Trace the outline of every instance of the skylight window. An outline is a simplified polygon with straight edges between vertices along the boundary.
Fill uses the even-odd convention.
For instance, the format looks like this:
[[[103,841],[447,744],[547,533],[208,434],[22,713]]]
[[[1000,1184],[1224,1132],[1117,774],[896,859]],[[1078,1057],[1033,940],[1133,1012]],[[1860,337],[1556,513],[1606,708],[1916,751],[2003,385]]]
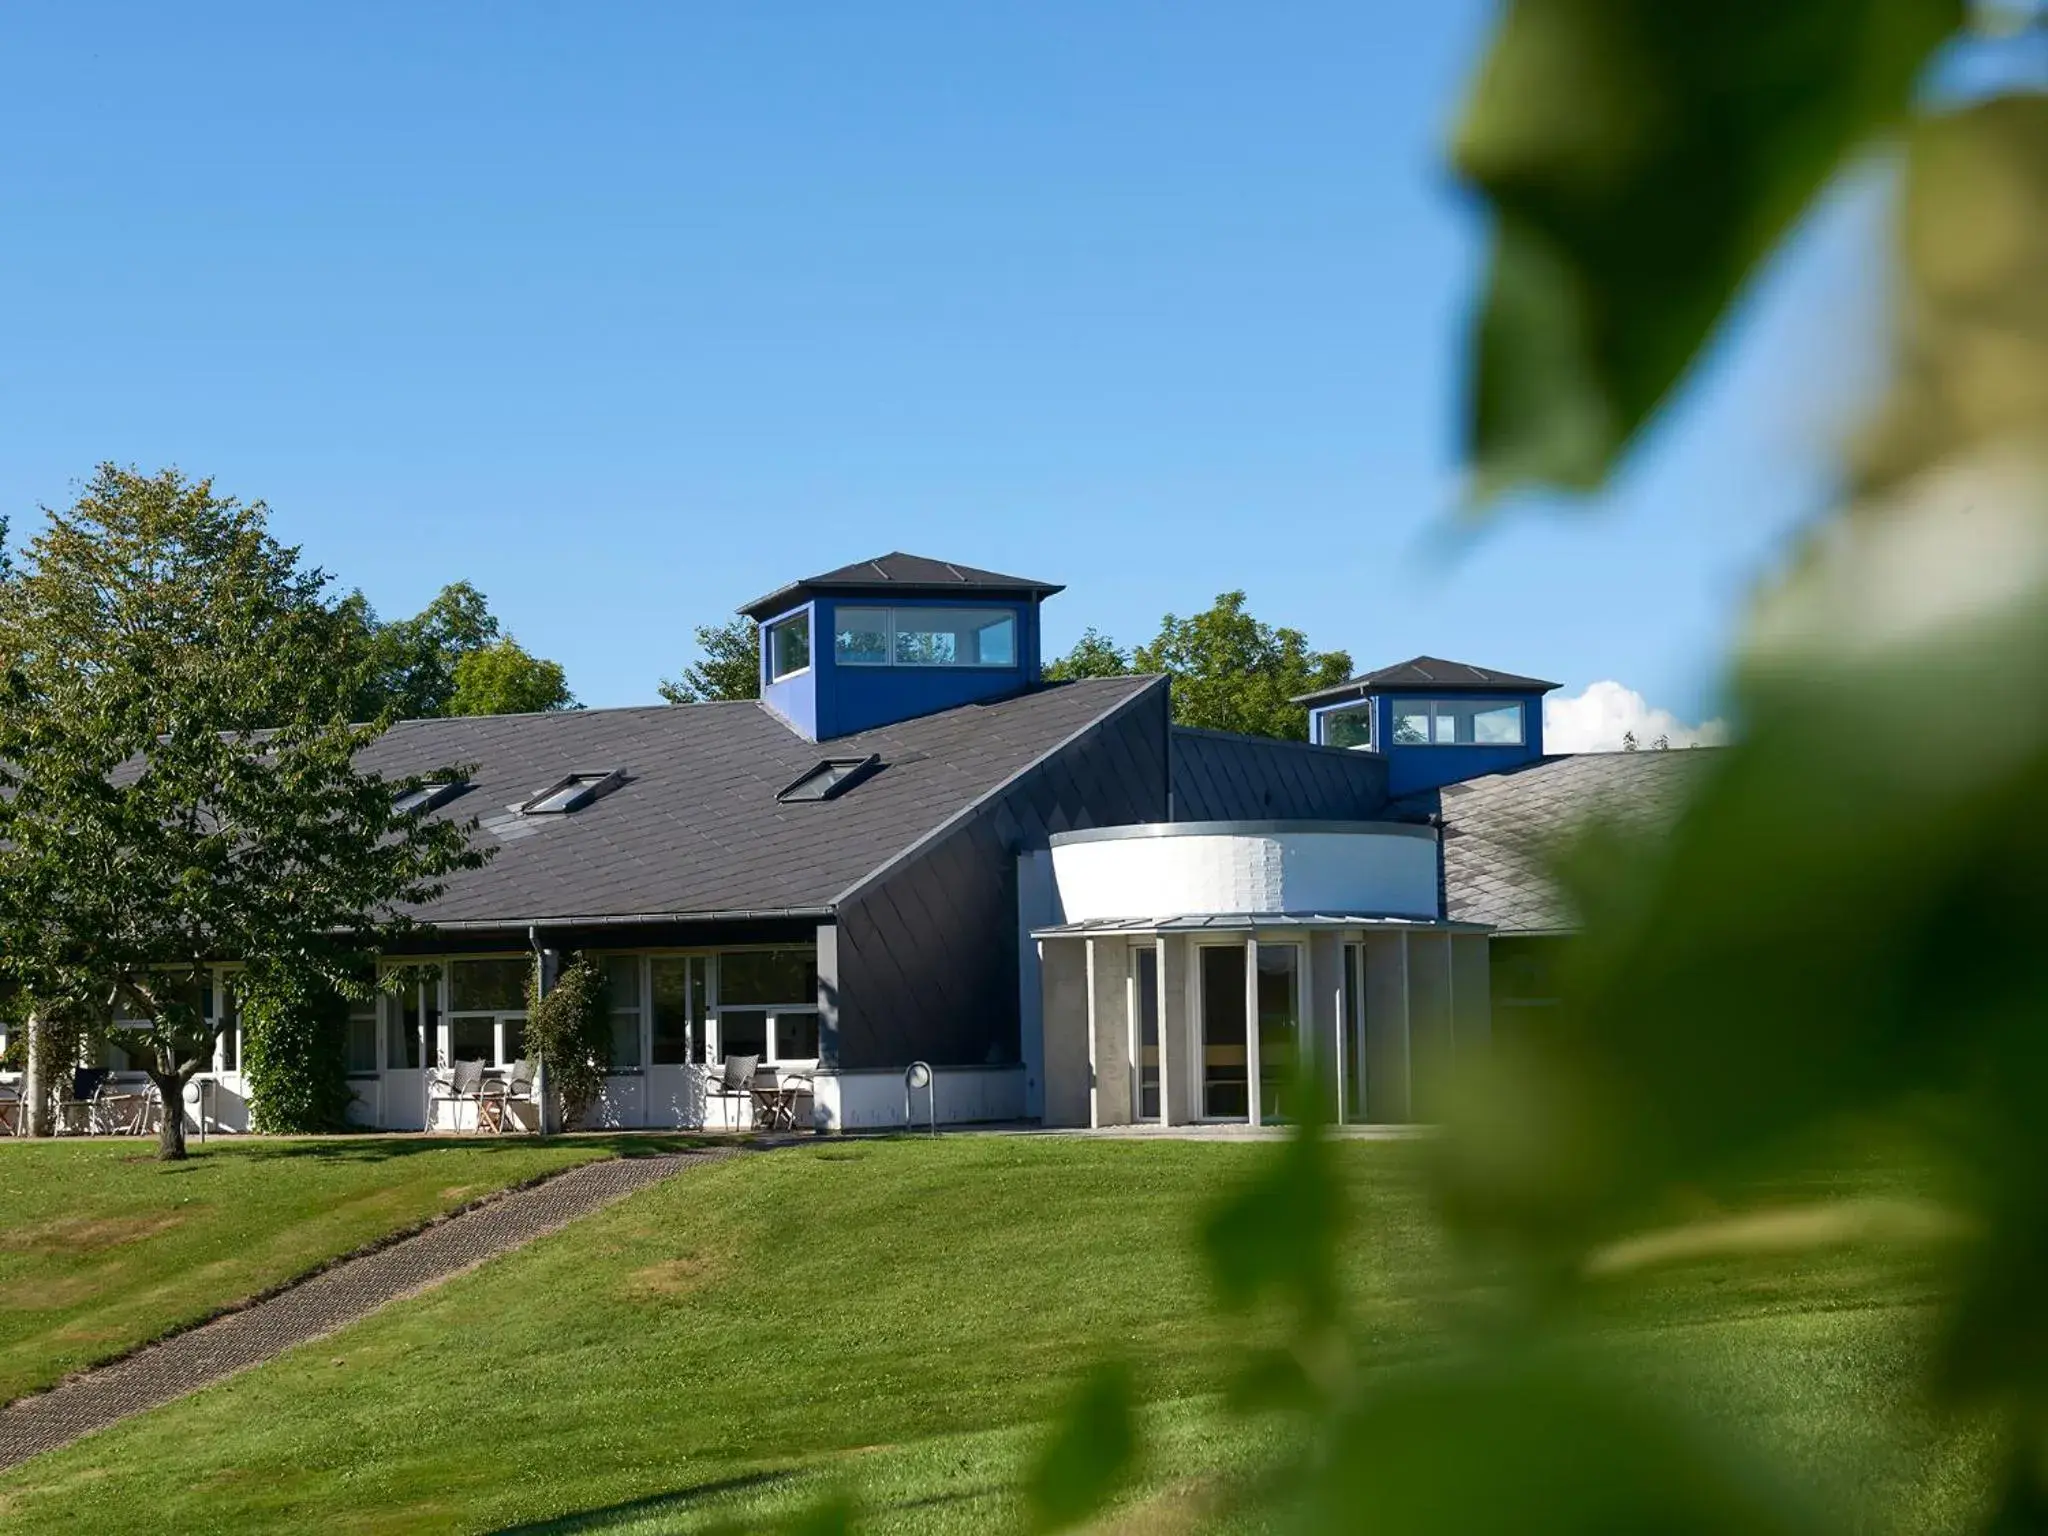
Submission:
[[[567,814],[581,809],[619,786],[626,778],[623,770],[572,773],[540,792],[519,807],[522,815],[544,815]]]
[[[399,815],[425,814],[447,803],[468,788],[466,781],[453,779],[431,781],[399,795],[394,802],[394,809]]]
[[[861,758],[829,758],[822,760],[778,793],[777,800],[783,803],[816,802],[836,798],[881,767],[879,756],[872,754]]]

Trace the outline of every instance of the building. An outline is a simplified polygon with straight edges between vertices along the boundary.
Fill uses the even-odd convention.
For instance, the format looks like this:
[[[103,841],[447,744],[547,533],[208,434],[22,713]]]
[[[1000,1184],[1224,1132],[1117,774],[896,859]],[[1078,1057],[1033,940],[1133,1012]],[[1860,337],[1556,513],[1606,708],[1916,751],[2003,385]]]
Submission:
[[[1127,677],[1048,684],[1041,679],[1039,608],[1059,586],[897,553],[793,583],[741,609],[762,627],[760,701],[405,722],[374,744],[365,765],[395,777],[469,765],[429,792],[429,815],[475,820],[494,857],[451,880],[407,952],[383,957],[394,987],[349,1021],[346,1058],[361,1123],[393,1129],[439,1128],[427,1071],[460,1058],[501,1068],[522,1055],[526,980],[574,950],[601,958],[612,1012],[611,1070],[593,1118],[616,1127],[718,1125],[726,1104],[705,1096],[705,1068],[733,1054],[810,1074],[809,1115],[821,1130],[902,1124],[909,1064],[932,1066],[938,1119],[1087,1125],[1285,1117],[1291,1068],[1306,1052],[1329,1067],[1345,1119],[1427,1119],[1449,1061],[1484,1044],[1502,1008],[1541,1005],[1540,945],[1570,925],[1530,862],[1521,834],[1559,826],[1603,798],[1666,805],[1683,785],[1685,753],[1554,759],[1542,755],[1542,681],[1421,657],[1310,697],[1312,741],[1282,742],[1173,727],[1165,678]],[[225,1130],[247,1124],[232,1017],[194,1113]],[[214,1016],[232,1011],[232,966],[215,976]]]

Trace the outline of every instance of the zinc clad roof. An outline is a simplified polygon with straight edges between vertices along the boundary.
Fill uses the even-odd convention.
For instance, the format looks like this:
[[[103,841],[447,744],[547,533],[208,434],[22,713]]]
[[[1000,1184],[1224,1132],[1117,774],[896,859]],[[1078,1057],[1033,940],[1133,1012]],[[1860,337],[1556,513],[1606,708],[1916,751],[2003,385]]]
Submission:
[[[1712,759],[1713,748],[1559,756],[1395,800],[1396,814],[1441,815],[1445,918],[1485,924],[1503,933],[1569,931],[1579,921],[1543,872],[1543,850],[1598,814],[1647,831],[1664,826],[1677,816],[1691,785]]]
[[[483,822],[476,838],[499,851],[483,869],[454,875],[442,896],[416,914],[429,923],[518,923],[580,919],[822,911],[844,892],[1018,773],[1160,682],[1147,677],[1065,683],[989,704],[971,705],[818,744],[807,741],[758,703],[738,702],[403,722],[364,752],[362,765],[391,776],[468,763],[470,789],[434,814]],[[857,757],[877,753],[883,766],[843,795],[822,802],[781,803],[776,794],[826,756]],[[512,809],[569,773],[616,770],[627,774],[624,785],[567,816],[518,817]]]
[[[819,593],[835,592],[880,595],[899,593],[906,596],[989,596],[1045,598],[1064,590],[1060,585],[896,551],[790,583],[742,607],[738,612],[761,620]]]
[[[1294,698],[1292,703],[1317,704],[1397,688],[1435,692],[1514,691],[1548,691],[1561,685],[1553,682],[1431,656],[1420,656],[1359,675],[1346,682]]]

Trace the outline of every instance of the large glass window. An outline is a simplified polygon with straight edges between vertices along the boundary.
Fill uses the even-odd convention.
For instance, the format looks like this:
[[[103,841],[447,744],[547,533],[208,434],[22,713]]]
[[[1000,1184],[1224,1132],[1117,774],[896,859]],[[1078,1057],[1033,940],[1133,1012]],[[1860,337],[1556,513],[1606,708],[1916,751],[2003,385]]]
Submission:
[[[768,1015],[765,1010],[724,1008],[719,1012],[719,1048],[721,1058],[748,1055],[764,1060],[769,1058]]]
[[[1523,701],[1479,698],[1431,699],[1399,699],[1394,702],[1394,745],[1451,745],[1518,746],[1525,742]]]
[[[719,956],[719,1000],[721,1007],[737,1004],[813,1004],[817,994],[816,958],[813,948],[729,952]]]
[[[772,625],[768,631],[768,648],[771,680],[778,680],[806,670],[811,664],[810,639],[810,614],[806,611],[795,614]]]
[[[692,1060],[692,1025],[702,1021],[703,959],[692,957],[659,957],[650,961],[652,1024],[652,1061],[657,1065],[682,1065]]]
[[[1371,749],[1373,745],[1373,718],[1377,701],[1369,699],[1358,704],[1328,711],[1321,716],[1321,739],[1323,745],[1358,750]]]
[[[1291,1102],[1299,1058],[1300,1026],[1300,947],[1294,944],[1259,944],[1257,954],[1258,1019],[1260,1052],[1261,1112],[1264,1119],[1283,1119],[1299,1110]]]
[[[488,1065],[507,1065],[523,1055],[526,1008],[526,985],[533,963],[527,956],[453,961],[449,965],[451,1060],[478,1060]]]
[[[1202,1071],[1202,1113],[1205,1118],[1246,1118],[1249,1113],[1245,949],[1241,943],[1224,946],[1205,946],[1198,948],[1203,1048]]]
[[[919,608],[842,607],[838,612],[835,634],[835,657],[840,664],[855,666],[956,667],[1013,667],[1017,665],[1017,617],[1013,610],[941,607]]]
[[[1137,949],[1135,982],[1138,1043],[1138,1089],[1137,1118],[1143,1121],[1155,1121],[1161,1118],[1159,1036],[1159,1003],[1158,950],[1154,945]]]
[[[523,957],[455,961],[450,965],[451,1013],[524,1011],[526,1006],[526,987],[533,961]]]
[[[386,1001],[387,1034],[386,1069],[414,1069],[439,1065],[439,980],[437,971],[425,970],[410,975]]]
[[[641,991],[639,956],[606,956],[603,963],[609,1027],[607,1071],[614,1074],[637,1074],[641,1071],[640,1044]]]
[[[351,1077],[371,1077],[378,1073],[378,997],[373,993],[369,998],[350,999],[344,1039],[345,1072]]]

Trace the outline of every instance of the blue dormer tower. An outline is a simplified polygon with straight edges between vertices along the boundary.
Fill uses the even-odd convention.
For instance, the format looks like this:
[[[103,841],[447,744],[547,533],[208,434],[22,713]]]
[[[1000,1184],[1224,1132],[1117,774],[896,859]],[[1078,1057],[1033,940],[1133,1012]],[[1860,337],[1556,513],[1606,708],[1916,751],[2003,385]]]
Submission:
[[[1038,684],[1041,670],[1039,604],[1061,586],[895,552],[789,584],[739,610],[761,627],[761,700],[810,739],[822,741],[975,702],[1007,697]]]
[[[1557,683],[1422,655],[1294,700],[1310,708],[1310,741],[1323,745],[1381,752],[1388,760],[1388,791],[1396,797],[1512,768],[1543,757],[1542,699]]]

